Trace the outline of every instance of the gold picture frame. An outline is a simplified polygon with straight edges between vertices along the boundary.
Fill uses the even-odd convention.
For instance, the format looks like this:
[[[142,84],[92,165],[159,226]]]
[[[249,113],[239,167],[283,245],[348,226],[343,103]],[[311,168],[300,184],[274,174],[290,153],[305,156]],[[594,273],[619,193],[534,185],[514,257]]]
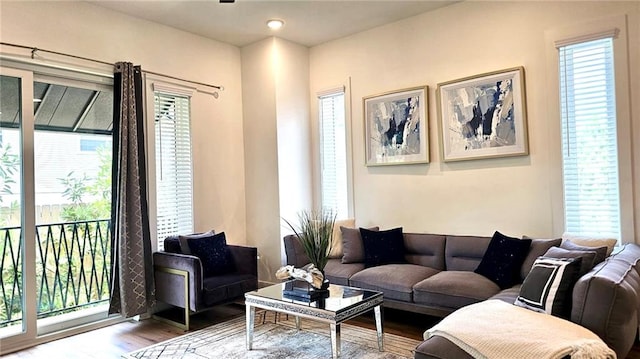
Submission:
[[[414,164],[429,163],[429,138],[427,110],[428,104],[428,86],[419,86],[363,97],[363,108],[365,133],[365,165],[370,166]]]
[[[439,132],[441,155],[444,162],[460,161],[499,157],[528,155],[528,138],[524,67],[516,67],[463,78],[438,84],[437,95]]]

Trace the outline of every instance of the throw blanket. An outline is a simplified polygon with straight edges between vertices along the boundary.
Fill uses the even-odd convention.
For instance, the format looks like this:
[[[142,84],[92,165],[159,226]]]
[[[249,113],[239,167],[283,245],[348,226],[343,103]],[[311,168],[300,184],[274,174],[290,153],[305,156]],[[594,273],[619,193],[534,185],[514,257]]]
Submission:
[[[457,345],[475,358],[506,359],[518,358],[522,359],[561,358],[570,355],[572,359],[603,358],[616,358],[616,354],[596,335],[588,329],[566,320],[543,313],[539,313],[498,300],[489,300],[464,307],[449,315],[436,325],[424,333],[425,340],[435,335],[444,337]]]

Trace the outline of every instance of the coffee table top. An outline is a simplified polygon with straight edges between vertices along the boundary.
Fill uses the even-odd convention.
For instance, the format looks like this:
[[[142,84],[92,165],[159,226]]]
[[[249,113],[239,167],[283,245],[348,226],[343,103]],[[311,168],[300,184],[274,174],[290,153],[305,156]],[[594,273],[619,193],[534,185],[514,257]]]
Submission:
[[[283,291],[294,284],[299,284],[299,281],[289,281],[259,289],[245,294],[245,303],[255,306],[295,315],[301,315],[321,319],[340,322],[363,313],[383,302],[383,293],[380,292],[334,284],[330,284],[328,297],[314,301],[307,301],[288,296]]]

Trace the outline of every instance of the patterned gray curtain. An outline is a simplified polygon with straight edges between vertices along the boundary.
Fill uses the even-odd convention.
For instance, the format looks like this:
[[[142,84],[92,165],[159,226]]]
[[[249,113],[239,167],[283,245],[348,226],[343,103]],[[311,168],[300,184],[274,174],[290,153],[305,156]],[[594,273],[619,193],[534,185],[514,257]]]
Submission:
[[[153,272],[147,201],[146,171],[144,145],[142,86],[141,68],[130,63],[118,62],[115,67],[114,78],[113,164],[112,193],[111,270],[112,272],[109,313],[119,313],[126,318],[145,313],[155,304]]]

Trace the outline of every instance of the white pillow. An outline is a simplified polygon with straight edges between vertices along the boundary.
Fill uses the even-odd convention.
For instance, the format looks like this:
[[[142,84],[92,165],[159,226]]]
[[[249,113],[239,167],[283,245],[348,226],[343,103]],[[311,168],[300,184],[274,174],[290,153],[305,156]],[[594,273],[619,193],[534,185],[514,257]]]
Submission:
[[[562,236],[562,240],[569,240],[575,244],[590,247],[598,247],[607,246],[607,257],[611,254],[615,246],[619,242],[614,238],[591,236],[579,235],[566,232]]]
[[[355,219],[346,219],[342,220],[336,220],[333,227],[332,244],[331,250],[328,258],[336,259],[334,258],[342,258],[343,254],[343,246],[342,235],[340,227],[355,228]]]

